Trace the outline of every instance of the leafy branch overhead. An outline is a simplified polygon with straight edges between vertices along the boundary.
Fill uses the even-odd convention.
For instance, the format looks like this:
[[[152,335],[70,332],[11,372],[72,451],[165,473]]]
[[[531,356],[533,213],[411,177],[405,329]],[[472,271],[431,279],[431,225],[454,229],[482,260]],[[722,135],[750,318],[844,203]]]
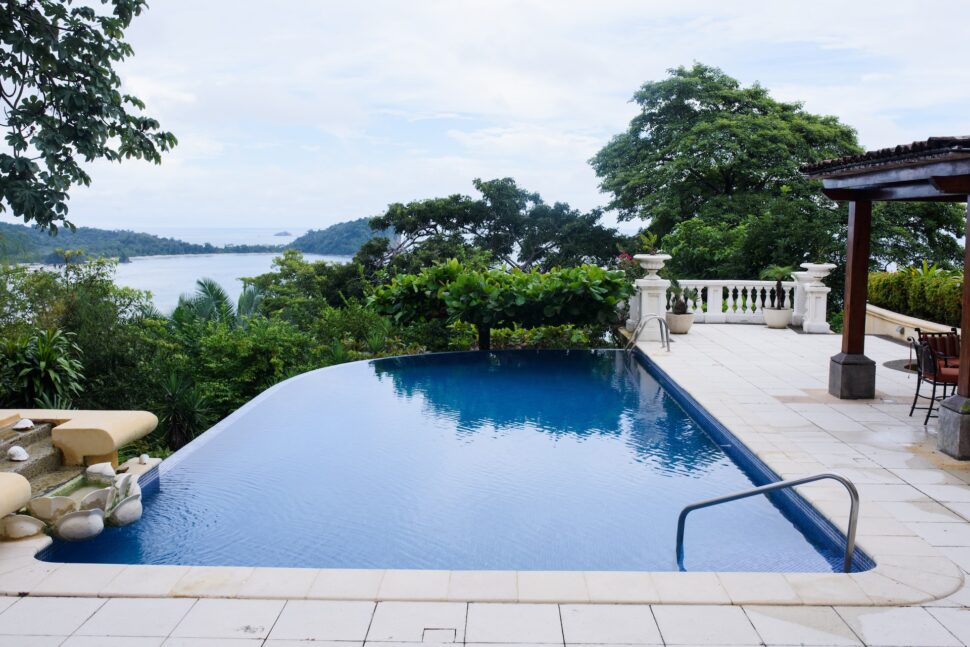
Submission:
[[[146,6],[144,0],[101,0],[101,7],[69,4],[66,0],[4,0],[0,12],[0,100],[2,104],[6,149],[0,152],[0,211],[10,211],[17,217],[55,232],[60,224],[74,228],[68,220],[68,190],[75,185],[90,185],[91,179],[81,164],[100,159],[112,161],[134,158],[160,163],[162,153],[178,143],[173,134],[162,130],[158,121],[141,113],[145,106],[137,97],[121,92],[122,83],[115,66],[134,54],[123,33]]]

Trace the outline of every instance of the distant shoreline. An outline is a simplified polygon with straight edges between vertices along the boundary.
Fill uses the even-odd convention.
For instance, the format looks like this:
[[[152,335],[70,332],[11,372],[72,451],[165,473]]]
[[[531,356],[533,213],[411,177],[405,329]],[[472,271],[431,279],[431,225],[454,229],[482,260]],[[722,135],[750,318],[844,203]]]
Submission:
[[[213,234],[216,239],[223,238],[219,245],[209,242],[189,242],[183,239],[127,230],[105,230],[89,227],[79,227],[73,232],[66,231],[53,238],[35,227],[0,221],[0,240],[5,243],[0,255],[6,262],[58,265],[66,251],[82,251],[80,258],[117,258],[123,262],[136,258],[152,257],[231,254],[281,254],[288,249],[295,249],[307,254],[326,256],[352,256],[369,240],[377,235],[387,235],[387,232],[376,232],[371,229],[368,219],[364,218],[329,226],[321,230],[309,230],[295,239],[289,229],[284,231],[290,236],[282,236],[283,230],[261,229],[258,236],[251,230],[225,230],[242,236],[231,240],[225,240],[226,236],[219,236],[216,229],[203,227],[196,231]],[[189,228],[171,228],[164,233],[191,238],[195,236]],[[294,238],[284,242],[281,238]]]

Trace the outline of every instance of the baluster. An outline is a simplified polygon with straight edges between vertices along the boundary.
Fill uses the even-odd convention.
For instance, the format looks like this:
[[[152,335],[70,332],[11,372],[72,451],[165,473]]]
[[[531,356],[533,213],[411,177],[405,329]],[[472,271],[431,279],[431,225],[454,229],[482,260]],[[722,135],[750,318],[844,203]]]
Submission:
[[[736,292],[737,288],[734,284],[730,284],[727,286],[728,300],[728,306],[727,313],[729,317],[733,317],[735,314],[737,306],[736,305]]]

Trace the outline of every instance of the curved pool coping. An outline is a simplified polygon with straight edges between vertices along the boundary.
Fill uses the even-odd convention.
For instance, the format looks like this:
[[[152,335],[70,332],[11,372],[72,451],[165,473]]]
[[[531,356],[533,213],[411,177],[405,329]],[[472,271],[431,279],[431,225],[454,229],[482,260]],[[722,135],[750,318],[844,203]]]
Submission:
[[[946,597],[963,586],[963,572],[918,536],[905,554],[891,554],[867,543],[865,504],[861,509],[858,546],[877,563],[870,571],[847,573],[579,571],[470,571],[379,569],[337,569],[54,563],[37,558],[53,541],[45,536],[0,543],[0,595],[21,596],[247,598],[412,601],[685,604],[854,605],[881,606],[924,603]],[[744,444],[743,429],[730,429],[697,402],[696,398],[672,379],[639,347],[636,352],[649,369],[694,417],[701,417],[731,437],[735,450],[747,452],[776,479],[778,470],[771,469],[772,457]],[[819,518],[843,534],[847,507],[844,493],[827,487],[805,487],[798,495]],[[158,466],[161,476],[224,430],[240,413],[239,409]],[[291,380],[305,378],[310,372],[272,386],[250,402],[257,402]]]

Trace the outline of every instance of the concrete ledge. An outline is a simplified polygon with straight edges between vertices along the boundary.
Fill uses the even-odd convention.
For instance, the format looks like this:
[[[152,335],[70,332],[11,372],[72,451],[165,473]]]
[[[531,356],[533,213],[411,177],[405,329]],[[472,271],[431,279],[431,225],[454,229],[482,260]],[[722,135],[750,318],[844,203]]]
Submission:
[[[0,421],[21,418],[55,423],[52,432],[52,444],[63,452],[65,465],[78,465],[109,461],[117,466],[117,452],[119,448],[147,435],[157,427],[158,421],[157,416],[145,411],[116,411],[20,409],[16,410],[0,410]]]
[[[919,328],[926,332],[950,332],[950,326],[912,317],[869,304],[867,304],[866,311],[865,334],[870,335],[881,335],[893,338],[904,342],[915,335],[914,329]]]
[[[0,517],[16,512],[25,506],[31,497],[31,487],[29,481],[21,475],[8,472],[0,472]]]

